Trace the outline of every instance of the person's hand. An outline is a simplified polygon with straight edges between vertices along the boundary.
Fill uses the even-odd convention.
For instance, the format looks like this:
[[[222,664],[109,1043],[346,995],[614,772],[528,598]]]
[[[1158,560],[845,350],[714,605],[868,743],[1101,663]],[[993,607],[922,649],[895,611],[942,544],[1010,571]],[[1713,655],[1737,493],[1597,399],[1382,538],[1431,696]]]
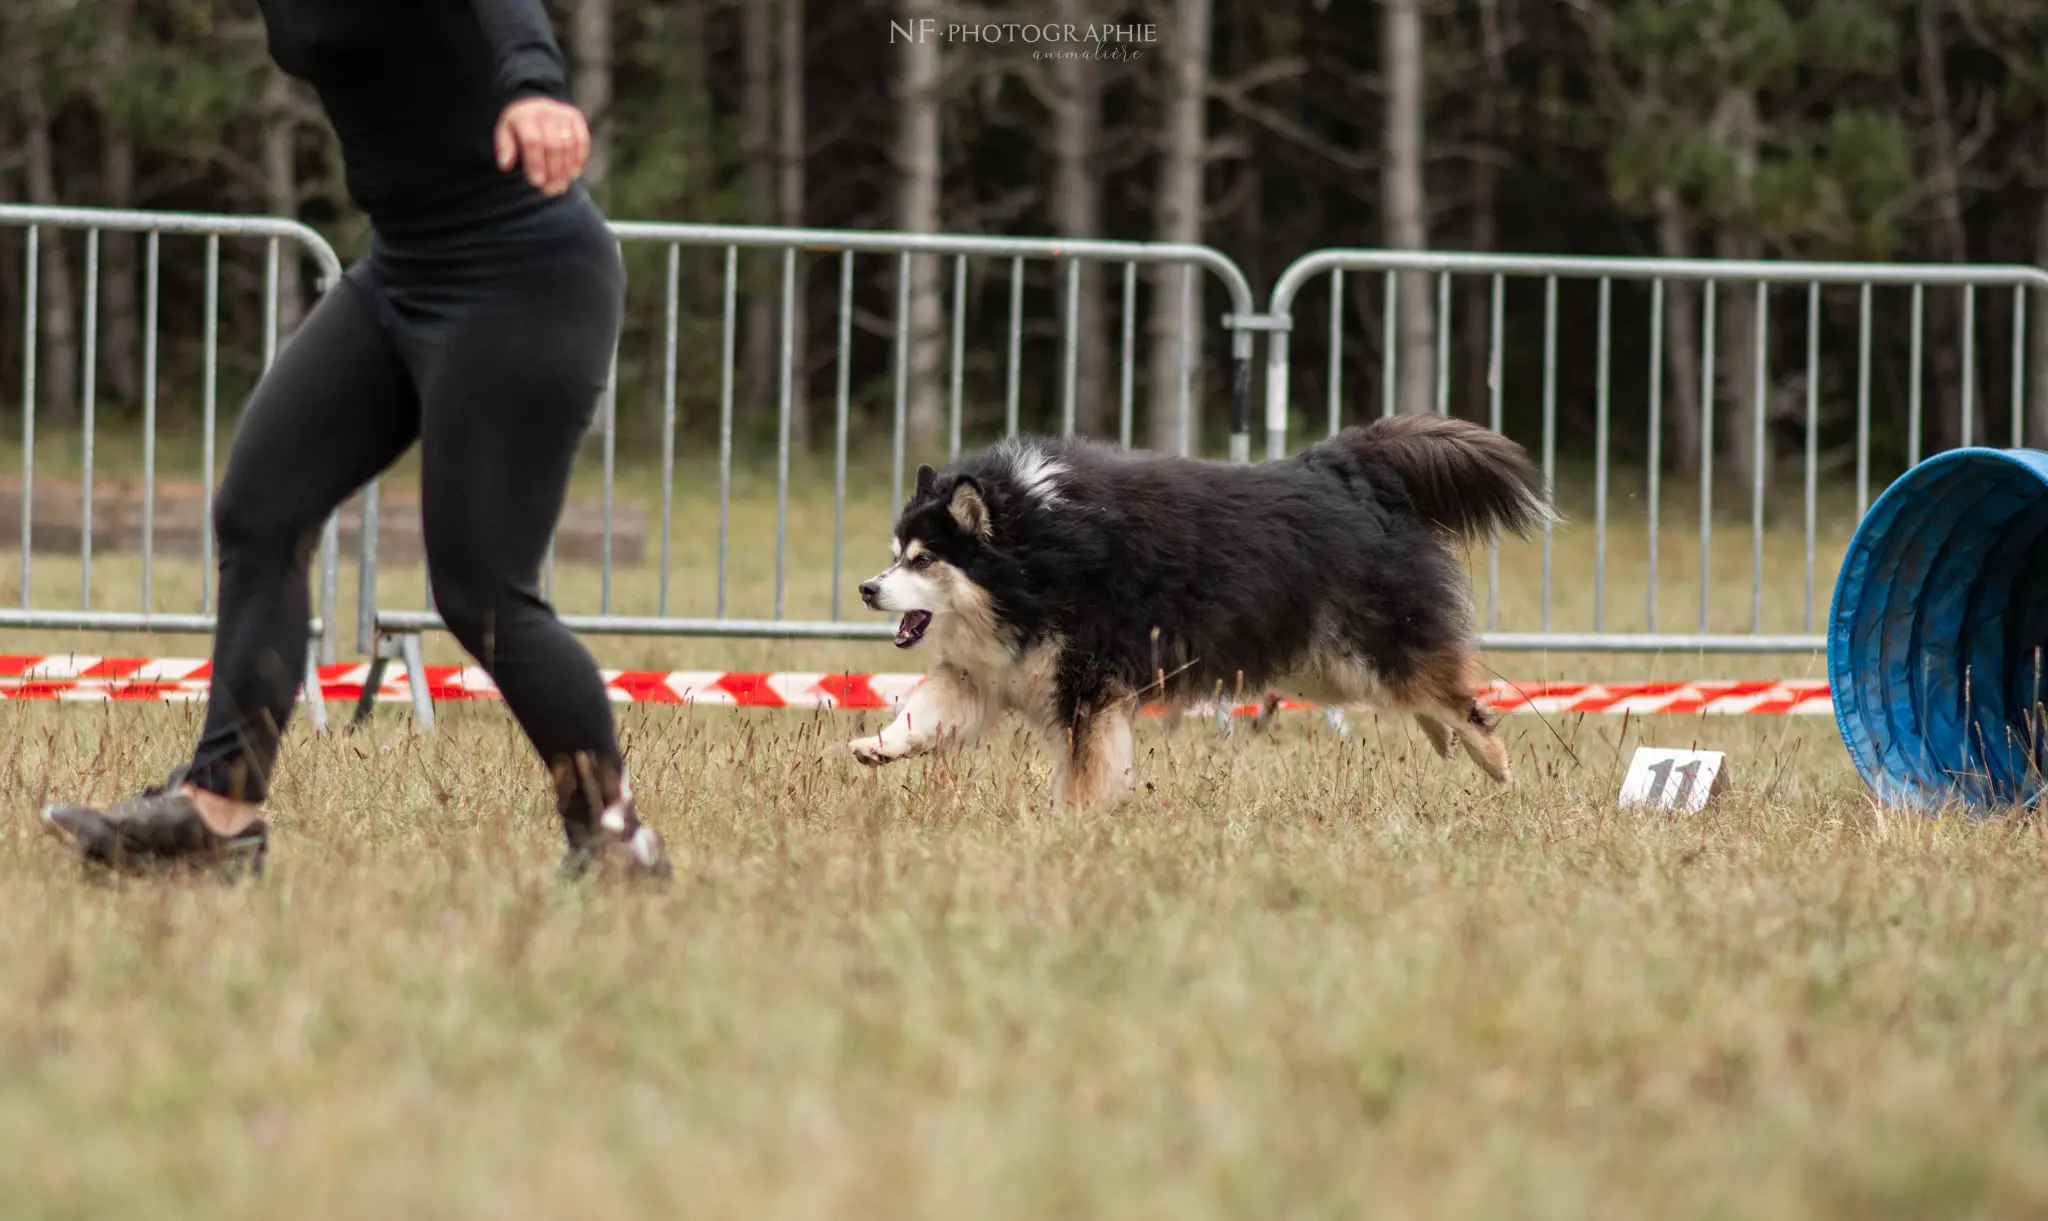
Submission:
[[[523,166],[528,181],[550,197],[563,194],[583,170],[590,148],[590,132],[584,116],[577,107],[539,96],[519,99],[503,109],[494,136],[498,168],[509,172],[516,164]]]

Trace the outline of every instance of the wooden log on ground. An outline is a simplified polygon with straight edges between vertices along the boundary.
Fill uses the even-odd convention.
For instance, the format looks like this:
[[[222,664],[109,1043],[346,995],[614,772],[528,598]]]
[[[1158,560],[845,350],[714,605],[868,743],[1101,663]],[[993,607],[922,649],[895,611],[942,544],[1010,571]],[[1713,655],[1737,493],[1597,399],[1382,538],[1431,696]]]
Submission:
[[[31,544],[34,555],[78,555],[83,519],[83,485],[79,480],[39,477],[34,484]],[[197,559],[201,553],[201,528],[206,527],[202,486],[191,481],[159,481],[155,488],[152,530],[156,556]],[[140,555],[143,535],[142,489],[139,480],[97,480],[93,489],[92,534],[95,555]],[[424,547],[418,494],[385,489],[379,497],[378,547],[381,562],[396,565],[421,563]],[[597,566],[603,555],[604,505],[598,500],[573,500],[566,506],[556,537],[556,562]],[[621,499],[613,503],[611,545],[614,567],[623,569],[641,566],[646,556],[647,513],[639,503]],[[15,477],[0,477],[0,548],[18,550],[21,526],[21,482]],[[339,531],[344,558],[357,555],[361,524],[360,499],[353,499],[340,512]]]

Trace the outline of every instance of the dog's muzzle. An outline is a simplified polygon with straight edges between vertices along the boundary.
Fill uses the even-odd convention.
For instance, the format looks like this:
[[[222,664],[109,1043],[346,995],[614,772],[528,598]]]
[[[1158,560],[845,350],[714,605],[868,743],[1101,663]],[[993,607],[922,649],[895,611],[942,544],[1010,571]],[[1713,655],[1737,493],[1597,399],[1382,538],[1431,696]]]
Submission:
[[[913,609],[901,613],[893,643],[899,648],[908,649],[919,643],[933,622],[933,615],[929,610]],[[871,610],[884,610],[880,604],[881,594],[881,580],[877,578],[862,583],[858,588],[863,603]]]

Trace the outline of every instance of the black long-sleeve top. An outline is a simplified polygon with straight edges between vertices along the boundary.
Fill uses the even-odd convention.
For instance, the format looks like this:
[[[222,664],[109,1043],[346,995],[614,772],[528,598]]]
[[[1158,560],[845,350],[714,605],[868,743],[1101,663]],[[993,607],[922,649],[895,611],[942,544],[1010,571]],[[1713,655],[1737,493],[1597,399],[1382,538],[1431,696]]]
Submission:
[[[421,240],[509,221],[542,209],[552,202],[526,180],[522,167],[499,170],[492,141],[496,122],[505,105],[527,95],[569,100],[563,58],[540,0],[260,0],[271,56],[283,70],[313,86],[340,140],[349,193],[384,239]]]

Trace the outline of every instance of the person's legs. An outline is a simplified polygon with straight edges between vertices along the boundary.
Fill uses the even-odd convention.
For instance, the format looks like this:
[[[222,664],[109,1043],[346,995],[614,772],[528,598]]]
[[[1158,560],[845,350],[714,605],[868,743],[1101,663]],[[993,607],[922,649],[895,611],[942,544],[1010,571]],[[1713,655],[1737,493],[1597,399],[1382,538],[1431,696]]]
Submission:
[[[449,629],[486,670],[553,776],[573,867],[616,849],[637,872],[664,873],[667,867],[658,838],[635,817],[608,696],[593,658],[542,597],[539,584],[545,554],[561,514],[575,455],[602,394],[619,322],[622,278],[608,240],[572,244],[517,272],[501,300],[477,308],[436,338],[431,356],[422,362],[422,513],[434,600]]]
[[[282,731],[291,715],[308,648],[309,562],[324,520],[348,495],[395,460],[418,434],[418,401],[406,368],[380,325],[358,269],[324,297],[258,384],[236,435],[213,513],[220,546],[219,612],[206,720],[194,757],[165,784],[106,812],[54,805],[44,819],[89,857],[182,855],[207,849],[209,836],[230,839],[246,831],[266,795]]]
[[[214,506],[214,524],[220,547],[220,609],[206,722],[186,779],[198,788],[239,801],[262,802],[282,732],[293,710],[308,648],[310,562],[324,521],[342,501],[395,461],[418,436],[420,406],[409,375],[358,282],[346,281],[322,300],[258,387],[240,424]]]

